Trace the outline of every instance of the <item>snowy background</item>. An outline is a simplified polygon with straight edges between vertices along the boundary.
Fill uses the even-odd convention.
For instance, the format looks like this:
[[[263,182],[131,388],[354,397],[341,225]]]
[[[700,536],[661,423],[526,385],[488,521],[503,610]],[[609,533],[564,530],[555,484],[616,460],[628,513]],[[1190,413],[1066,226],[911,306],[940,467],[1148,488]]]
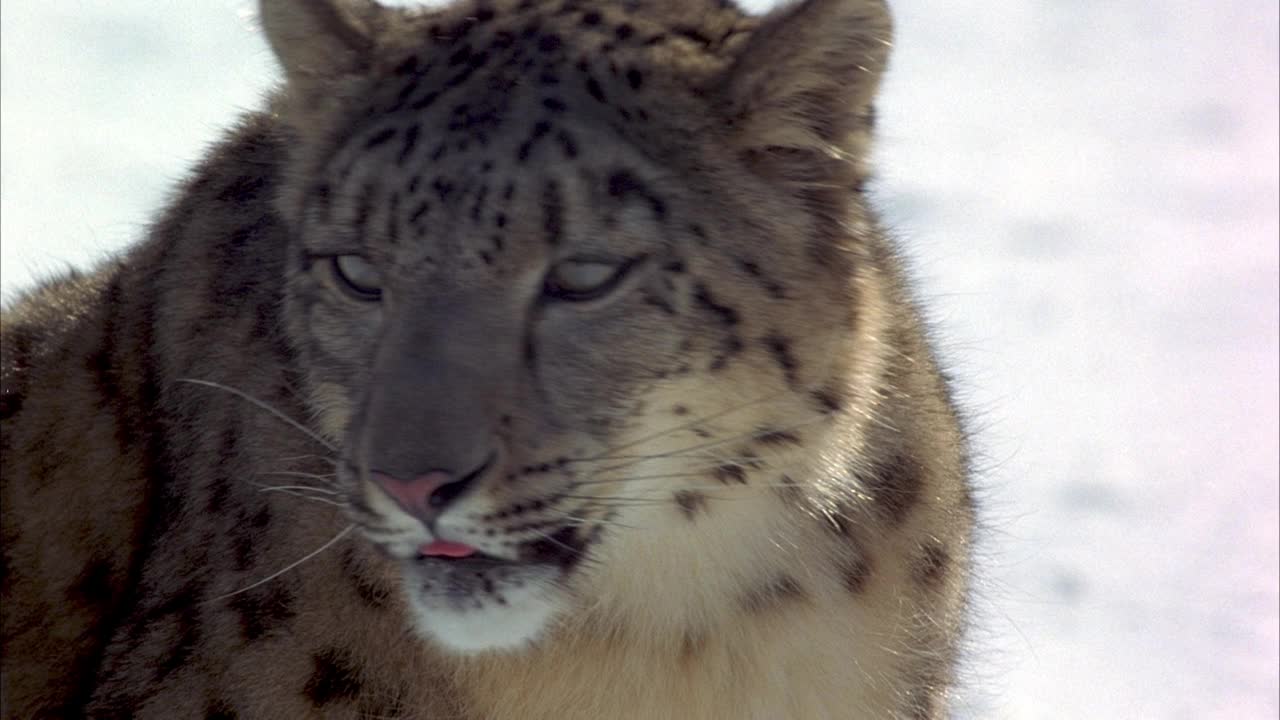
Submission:
[[[974,672],[959,715],[975,718],[1129,719],[1274,718],[1280,715],[1278,601],[1278,389],[1279,42],[1275,0],[1038,0],[956,3],[897,0],[898,44],[881,106],[880,205],[912,254],[924,294],[977,422],[987,496]],[[44,273],[90,262],[135,239],[172,184],[241,109],[253,107],[274,76],[271,57],[253,30],[247,0],[172,3],[143,0],[5,0],[0,7],[0,286],[6,299]]]

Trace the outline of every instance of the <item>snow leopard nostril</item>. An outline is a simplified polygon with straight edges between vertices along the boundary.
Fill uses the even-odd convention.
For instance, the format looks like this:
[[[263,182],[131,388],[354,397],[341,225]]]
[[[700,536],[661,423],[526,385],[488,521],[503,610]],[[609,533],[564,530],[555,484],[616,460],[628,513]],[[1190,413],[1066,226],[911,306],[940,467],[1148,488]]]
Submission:
[[[428,505],[433,508],[442,509],[464,492],[474,479],[480,475],[489,464],[487,460],[481,467],[454,481],[439,485],[432,489],[427,499]]]
[[[492,453],[484,464],[460,477],[440,470],[428,472],[408,480],[403,480],[386,473],[375,471],[370,471],[370,479],[408,512],[424,520],[430,520],[465,492],[472,482],[483,474],[494,461]]]

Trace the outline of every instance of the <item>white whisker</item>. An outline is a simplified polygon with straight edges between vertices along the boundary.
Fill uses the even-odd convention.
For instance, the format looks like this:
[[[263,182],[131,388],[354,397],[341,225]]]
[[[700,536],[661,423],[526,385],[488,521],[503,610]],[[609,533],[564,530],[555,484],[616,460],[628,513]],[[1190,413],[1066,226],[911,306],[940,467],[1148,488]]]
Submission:
[[[219,389],[237,396],[270,413],[274,416],[298,430],[330,450],[337,451],[335,447],[318,434],[287,415],[266,403],[238,389],[215,382],[191,378],[179,378],[177,381]]]
[[[227,594],[222,595],[207,601],[211,603],[221,601],[260,586],[282,575],[315,557],[334,545],[351,532],[355,528],[354,524],[347,526],[331,539],[312,552],[272,574],[249,585]]]
[[[336,481],[336,474],[319,474],[294,471],[265,471],[256,474],[261,476],[270,475],[307,478],[318,480],[327,483],[331,484]]]
[[[306,491],[328,495],[340,495],[341,493],[335,490],[306,485],[290,485],[268,486],[253,483],[261,491]]]

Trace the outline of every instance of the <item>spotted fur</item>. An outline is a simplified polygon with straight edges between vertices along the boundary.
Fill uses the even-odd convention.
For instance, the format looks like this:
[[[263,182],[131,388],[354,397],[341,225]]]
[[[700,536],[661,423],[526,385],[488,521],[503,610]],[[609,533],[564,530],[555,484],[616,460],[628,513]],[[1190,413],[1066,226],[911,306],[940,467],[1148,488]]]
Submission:
[[[878,0],[804,0],[761,18],[715,0],[463,0],[443,9],[394,11],[363,0],[261,0],[261,21],[286,78],[263,111],[247,114],[193,171],[139,245],[91,271],[53,279],[4,309],[2,336],[3,717],[260,718],[943,718],[964,623],[971,513],[965,439],[895,257],[863,195],[876,87],[887,60],[891,21]],[[449,477],[419,509],[388,489],[393,479]],[[441,538],[477,552],[465,560],[423,556]]]

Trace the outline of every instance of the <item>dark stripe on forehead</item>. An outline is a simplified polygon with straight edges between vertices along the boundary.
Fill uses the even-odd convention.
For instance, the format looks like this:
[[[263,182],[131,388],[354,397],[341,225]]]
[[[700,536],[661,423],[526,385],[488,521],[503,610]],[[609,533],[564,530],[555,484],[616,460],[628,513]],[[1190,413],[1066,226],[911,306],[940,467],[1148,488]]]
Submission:
[[[655,217],[659,220],[665,219],[666,213],[665,203],[641,180],[628,170],[616,170],[609,176],[607,191],[610,197],[626,202],[636,199],[640,199],[648,204]]]
[[[395,136],[396,132],[395,128],[384,128],[373,135],[367,140],[364,146],[364,150],[371,150],[389,141]]]
[[[409,157],[416,145],[421,129],[420,125],[415,123],[407,128],[405,132],[400,151],[397,158],[397,164],[403,166]]]
[[[555,180],[548,180],[544,186],[541,198],[543,217],[544,238],[549,245],[558,245],[562,239],[564,216],[564,203],[560,184]]]

